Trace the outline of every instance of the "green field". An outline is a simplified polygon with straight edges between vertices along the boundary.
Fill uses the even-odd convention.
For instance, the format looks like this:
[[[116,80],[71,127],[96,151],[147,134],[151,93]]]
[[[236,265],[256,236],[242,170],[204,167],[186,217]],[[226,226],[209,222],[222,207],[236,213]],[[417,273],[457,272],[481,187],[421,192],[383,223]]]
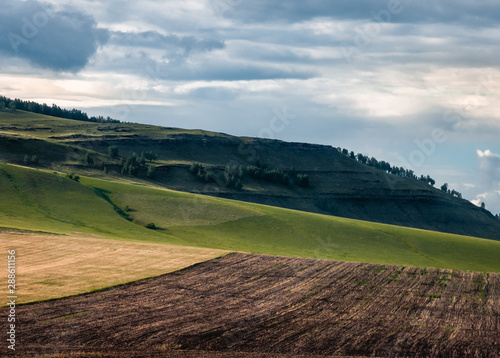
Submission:
[[[82,177],[79,184],[59,174],[0,164],[0,188],[2,195],[0,203],[0,227],[65,234],[77,232],[99,235],[111,239],[183,245],[290,256],[413,266],[418,266],[490,272],[500,272],[500,242],[461,236],[400,227],[308,213],[161,189]],[[146,229],[143,225],[151,222],[158,226],[156,230]],[[119,215],[121,209],[134,221],[129,221]]]

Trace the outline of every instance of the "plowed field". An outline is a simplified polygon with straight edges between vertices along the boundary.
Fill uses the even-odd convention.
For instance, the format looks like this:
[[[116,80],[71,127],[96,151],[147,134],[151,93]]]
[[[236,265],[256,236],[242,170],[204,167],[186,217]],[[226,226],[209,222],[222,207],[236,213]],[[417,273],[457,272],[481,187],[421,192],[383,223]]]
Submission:
[[[498,357],[500,332],[500,275],[430,269],[242,254],[235,253],[155,278],[143,280],[95,293],[17,307],[17,352],[71,355],[90,355],[92,351],[97,356],[215,356],[254,357],[264,353],[269,357],[279,354],[293,355],[451,357]],[[2,309],[1,316],[6,317],[6,309]],[[5,353],[5,343],[0,350]]]

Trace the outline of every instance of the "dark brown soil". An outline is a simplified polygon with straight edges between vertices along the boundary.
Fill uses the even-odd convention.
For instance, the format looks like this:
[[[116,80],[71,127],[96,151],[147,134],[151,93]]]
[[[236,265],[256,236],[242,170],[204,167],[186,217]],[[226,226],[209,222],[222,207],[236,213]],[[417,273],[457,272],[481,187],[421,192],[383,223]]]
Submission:
[[[178,272],[90,294],[17,307],[17,353],[21,355],[120,357],[136,356],[195,357],[241,357],[314,356],[447,357],[500,357],[500,274],[488,274],[355,263],[241,254],[232,254]],[[6,353],[6,344],[2,343],[0,354]],[[6,317],[6,309],[1,309],[1,316]]]

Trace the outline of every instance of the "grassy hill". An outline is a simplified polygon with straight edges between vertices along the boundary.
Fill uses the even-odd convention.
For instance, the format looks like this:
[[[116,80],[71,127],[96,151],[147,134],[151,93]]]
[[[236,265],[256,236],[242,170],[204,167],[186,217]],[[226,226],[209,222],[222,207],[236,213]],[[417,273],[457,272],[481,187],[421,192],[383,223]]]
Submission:
[[[323,214],[493,239],[500,239],[500,223],[488,211],[478,208],[466,200],[455,198],[423,182],[388,174],[360,163],[339,153],[336,147],[232,136],[211,132],[122,123],[91,123],[52,117],[20,111],[12,112],[0,111],[0,162],[25,165],[23,157],[37,155],[37,161],[29,164],[34,167],[107,179],[151,185],[170,189]],[[239,191],[224,184],[224,168],[229,164],[246,167],[257,163],[267,168],[280,170],[286,173],[296,172],[308,175],[310,179],[308,188],[260,180],[245,175],[241,180],[243,187]],[[140,168],[135,175],[122,174],[120,161],[135,153],[153,151],[158,157],[157,162],[146,164],[156,168],[155,178],[148,178],[146,167]],[[209,168],[213,175],[211,182],[205,183],[197,179],[188,169],[195,161]],[[108,157],[109,146],[116,146],[120,156],[115,159]],[[89,155],[93,163],[85,162]]]
[[[51,232],[62,234],[81,232],[122,240],[173,244],[290,256],[413,266],[419,266],[466,270],[500,272],[500,242],[469,237],[420,230],[303,212],[194,194],[85,177],[76,182],[58,174],[8,165],[0,163],[0,189],[3,197],[0,203],[0,227]],[[143,225],[152,222],[157,226],[156,230],[146,229]]]
[[[114,238],[133,239],[140,238],[144,230],[119,216],[110,204],[96,196],[92,189],[59,175],[12,166],[0,164],[0,188],[1,192],[0,211],[0,227],[4,227],[61,234],[68,234],[74,232],[82,232]],[[152,232],[149,236],[148,241],[163,238],[161,236]]]

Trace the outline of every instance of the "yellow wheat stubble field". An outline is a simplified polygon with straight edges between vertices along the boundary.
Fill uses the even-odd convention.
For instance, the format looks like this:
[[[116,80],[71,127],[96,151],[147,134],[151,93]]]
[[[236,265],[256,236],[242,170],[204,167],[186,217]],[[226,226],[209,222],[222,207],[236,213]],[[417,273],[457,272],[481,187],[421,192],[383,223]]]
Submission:
[[[171,272],[227,254],[229,251],[157,244],[118,241],[74,233],[72,236],[0,231],[0,251],[4,253],[2,261],[7,267],[8,250],[15,250],[17,304],[57,298],[83,293]],[[0,280],[2,287],[7,287],[7,270]]]

